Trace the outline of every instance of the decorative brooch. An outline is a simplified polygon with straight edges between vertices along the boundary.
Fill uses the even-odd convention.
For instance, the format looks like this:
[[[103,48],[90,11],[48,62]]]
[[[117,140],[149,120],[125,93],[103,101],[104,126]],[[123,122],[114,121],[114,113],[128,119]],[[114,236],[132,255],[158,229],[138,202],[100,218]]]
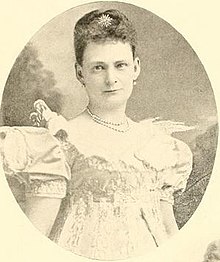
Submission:
[[[102,14],[98,19],[98,24],[102,26],[103,27],[107,27],[111,25],[112,23],[113,18],[110,17],[109,14],[105,15],[106,14]]]

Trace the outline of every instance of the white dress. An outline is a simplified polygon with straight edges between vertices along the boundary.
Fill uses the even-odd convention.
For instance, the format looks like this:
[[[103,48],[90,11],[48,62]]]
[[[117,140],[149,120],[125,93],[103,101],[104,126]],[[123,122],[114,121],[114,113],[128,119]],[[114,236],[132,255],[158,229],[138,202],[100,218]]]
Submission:
[[[54,137],[46,128],[28,127],[5,127],[1,129],[2,147],[2,154],[5,172],[9,176],[16,176],[26,183],[26,196],[43,196],[63,199],[59,212],[49,237],[62,247],[76,254],[91,258],[106,260],[122,259],[144,254],[148,251],[160,245],[168,237],[163,224],[160,206],[160,200],[167,201],[173,205],[173,193],[178,190],[184,191],[192,166],[192,155],[188,146],[184,143],[163,132],[150,120],[143,123],[136,124],[136,142],[131,144],[128,157],[127,151],[119,154],[115,151],[115,155],[111,158],[99,154],[87,155],[79,149],[69,137],[67,132],[60,127]],[[84,140],[84,148],[89,147],[89,140]],[[16,146],[16,150],[10,150],[11,145]]]

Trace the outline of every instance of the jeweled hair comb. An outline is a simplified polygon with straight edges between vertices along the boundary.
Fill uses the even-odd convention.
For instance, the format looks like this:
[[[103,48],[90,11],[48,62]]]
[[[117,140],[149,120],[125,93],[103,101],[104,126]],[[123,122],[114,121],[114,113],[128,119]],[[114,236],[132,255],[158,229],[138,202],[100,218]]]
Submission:
[[[112,23],[113,18],[110,17],[109,14],[105,15],[106,14],[102,14],[98,19],[98,24],[103,27],[107,27],[111,25]]]

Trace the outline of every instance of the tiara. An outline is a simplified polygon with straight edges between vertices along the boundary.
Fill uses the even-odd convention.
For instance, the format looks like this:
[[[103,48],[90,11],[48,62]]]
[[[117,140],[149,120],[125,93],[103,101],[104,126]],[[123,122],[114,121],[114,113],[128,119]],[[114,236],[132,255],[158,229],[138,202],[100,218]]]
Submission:
[[[106,14],[102,14],[98,19],[98,24],[102,26],[103,27],[107,27],[111,25],[112,23],[113,18],[110,17],[109,14],[105,15]]]

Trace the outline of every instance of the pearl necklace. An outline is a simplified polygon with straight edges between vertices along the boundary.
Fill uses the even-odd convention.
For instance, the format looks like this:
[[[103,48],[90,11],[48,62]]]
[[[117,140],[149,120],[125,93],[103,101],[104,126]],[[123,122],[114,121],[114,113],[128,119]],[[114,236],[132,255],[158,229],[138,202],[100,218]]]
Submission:
[[[128,131],[130,128],[129,122],[128,122],[127,118],[125,118],[125,122],[118,123],[114,123],[109,121],[107,121],[92,113],[88,107],[87,106],[87,111],[89,115],[90,115],[93,120],[94,121],[99,124],[111,129],[115,131],[124,133]],[[124,129],[120,129],[116,128],[116,126],[120,126],[125,125],[125,123],[127,127]]]

